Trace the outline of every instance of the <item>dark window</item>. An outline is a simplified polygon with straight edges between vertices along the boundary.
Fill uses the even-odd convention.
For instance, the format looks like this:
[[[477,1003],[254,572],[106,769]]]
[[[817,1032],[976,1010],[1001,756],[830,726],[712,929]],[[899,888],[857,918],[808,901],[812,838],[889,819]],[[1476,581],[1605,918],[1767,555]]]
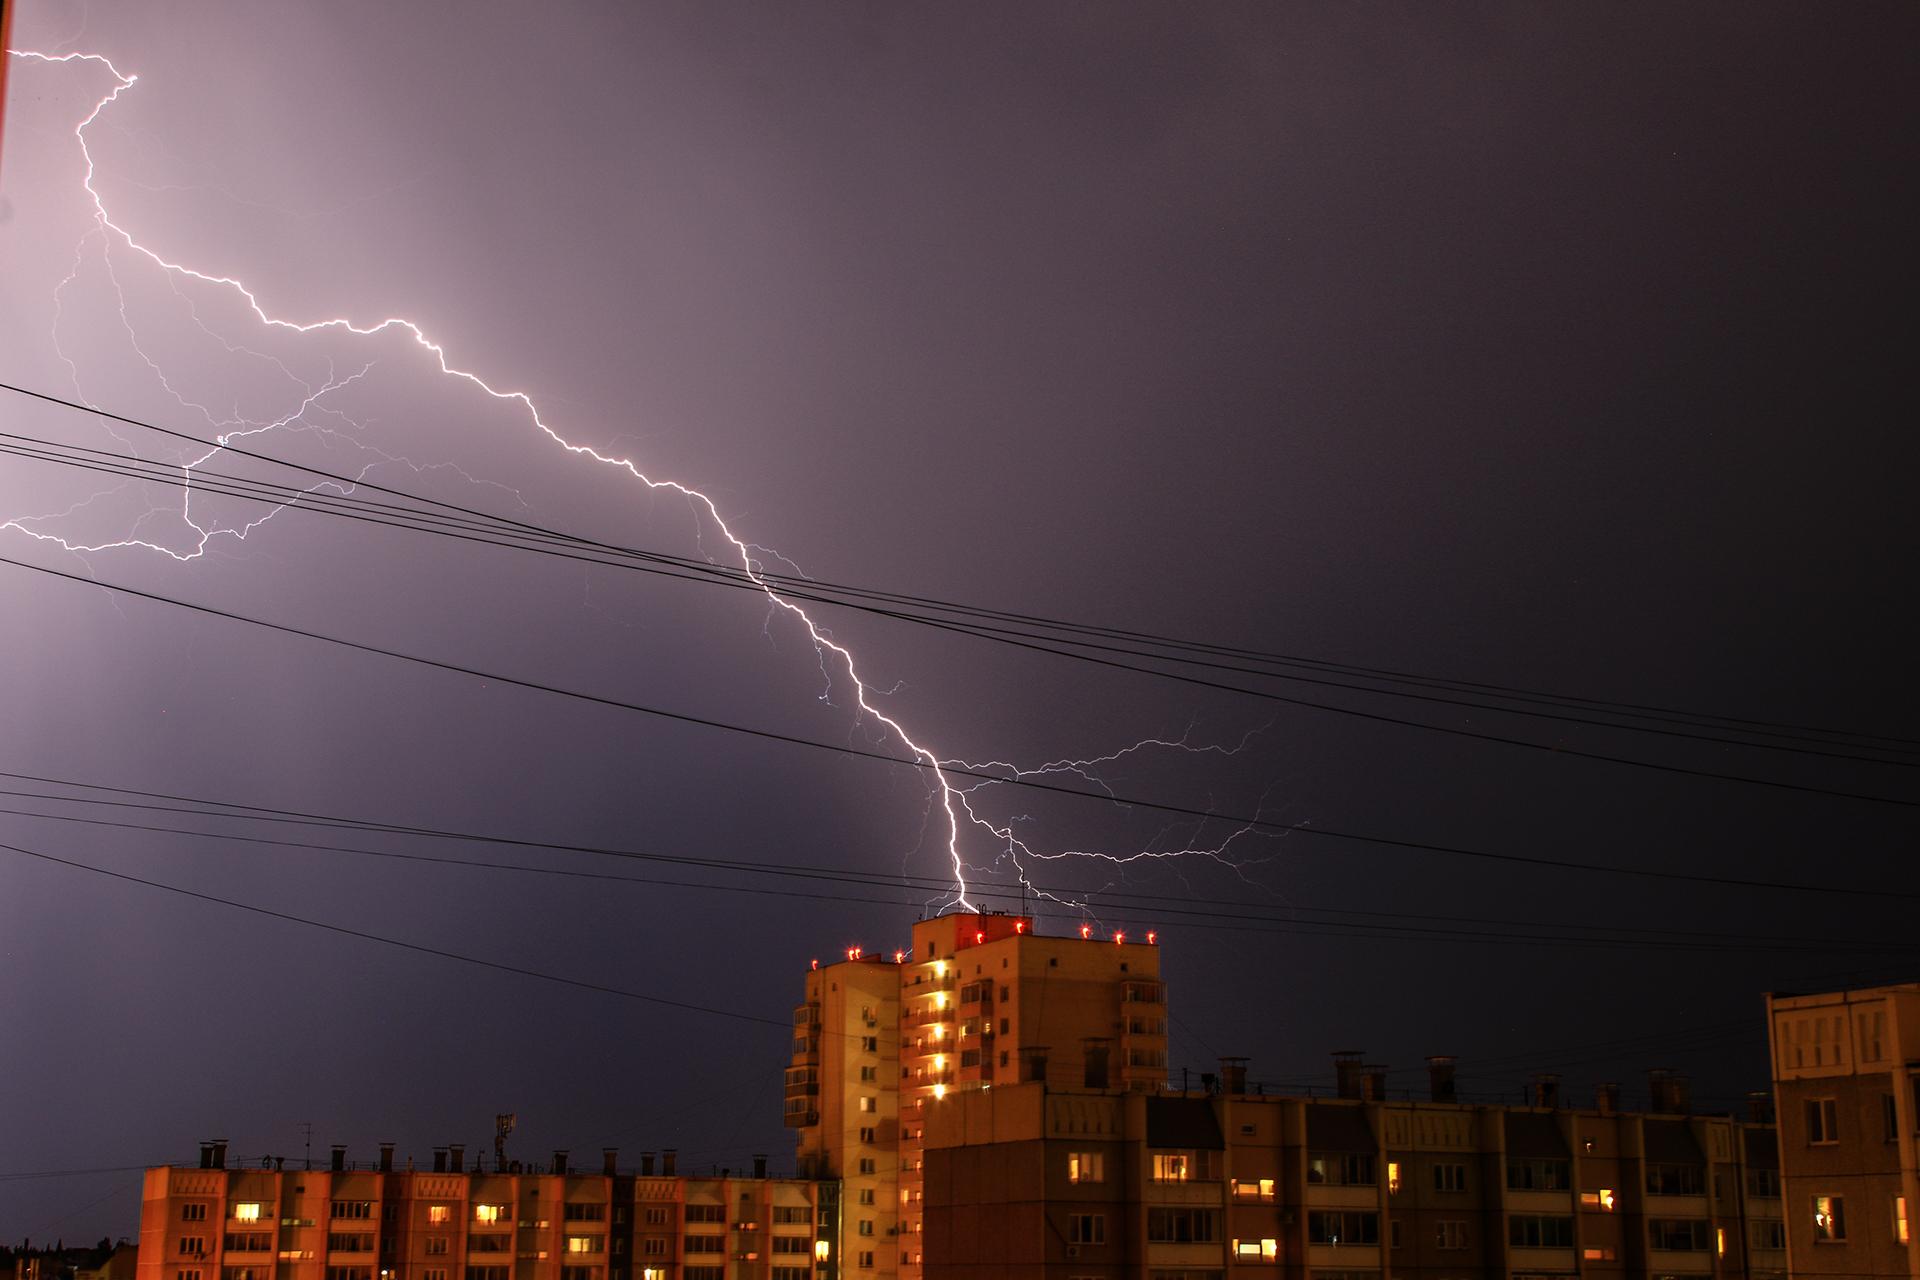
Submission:
[[[1509,1219],[1509,1241],[1511,1245],[1519,1247],[1556,1248],[1571,1248],[1573,1244],[1573,1222],[1571,1217],[1527,1215],[1517,1215]]]
[[[1710,1247],[1711,1235],[1710,1224],[1705,1220],[1648,1219],[1649,1248],[1656,1251],[1705,1251]]]
[[[1765,1198],[1780,1198],[1780,1179],[1777,1171],[1770,1169],[1750,1169],[1747,1174],[1748,1195]]]
[[[1567,1190],[1570,1185],[1568,1161],[1547,1159],[1543,1160],[1509,1160],[1507,1168],[1507,1184],[1509,1189],[1528,1190]]]
[[[1335,1245],[1378,1245],[1378,1214],[1372,1212],[1310,1211],[1308,1215],[1308,1240],[1310,1244]]]
[[[1837,1143],[1837,1104],[1834,1098],[1808,1099],[1806,1107],[1808,1139],[1809,1144]]]
[[[1705,1170],[1701,1166],[1681,1164],[1649,1164],[1646,1168],[1646,1191],[1651,1194],[1671,1196],[1696,1196],[1705,1194]]]
[[[1219,1211],[1210,1209],[1163,1207],[1149,1207],[1147,1219],[1147,1239],[1155,1243],[1213,1243],[1219,1240]]]

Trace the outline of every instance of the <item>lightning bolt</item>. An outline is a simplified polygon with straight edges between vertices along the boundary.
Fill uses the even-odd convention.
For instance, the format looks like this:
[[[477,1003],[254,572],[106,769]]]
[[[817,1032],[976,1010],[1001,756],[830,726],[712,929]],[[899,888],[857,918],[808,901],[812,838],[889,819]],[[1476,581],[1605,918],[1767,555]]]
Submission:
[[[1148,738],[1105,756],[1048,762],[1030,769],[999,761],[974,764],[942,757],[873,701],[883,695],[863,677],[853,651],[799,604],[781,594],[764,575],[770,562],[805,578],[786,557],[735,532],[709,495],[679,481],[653,476],[630,458],[576,442],[560,433],[526,392],[504,388],[455,363],[419,323],[396,315],[365,325],[343,316],[299,322],[270,312],[253,289],[234,277],[200,271],[142,242],[112,217],[96,184],[96,160],[87,136],[90,128],[139,81],[99,53],[8,51],[10,55],[36,64],[93,64],[111,76],[111,86],[72,130],[84,163],[83,185],[92,207],[92,225],[77,243],[72,266],[55,291],[55,348],[83,401],[78,363],[58,342],[62,302],[81,275],[89,241],[97,239],[129,343],[165,392],[184,409],[203,417],[215,432],[215,448],[175,463],[187,478],[237,438],[295,430],[319,433],[374,455],[354,477],[362,480],[373,467],[396,463],[421,471],[422,465],[378,450],[315,422],[314,416],[341,413],[324,402],[366,375],[372,363],[348,374],[303,380],[276,357],[227,341],[205,323],[183,284],[212,288],[239,299],[265,330],[304,335],[331,332],[369,338],[391,333],[402,335],[427,355],[440,374],[517,409],[534,429],[568,453],[626,473],[649,490],[680,495],[725,541],[727,555],[766,598],[769,620],[785,615],[802,628],[821,664],[821,700],[831,703],[837,674],[851,691],[856,724],[876,724],[924,767],[931,784],[927,817],[937,815],[954,885],[937,906],[977,910],[969,890],[969,874],[989,874],[1010,864],[1021,883],[1042,898],[1072,909],[1088,909],[1086,897],[1042,890],[1028,878],[1029,865],[1069,860],[1093,861],[1117,870],[1138,862],[1202,858],[1241,871],[1226,852],[1233,843],[1262,834],[1243,827],[1210,846],[1142,850],[1124,854],[1086,850],[1038,851],[1016,832],[1017,817],[999,823],[975,810],[976,794],[995,783],[969,779],[964,787],[946,769],[994,770],[1012,779],[1072,774],[1104,788],[1099,769],[1148,750],[1233,754],[1246,746],[1194,745],[1186,739]],[[194,325],[229,353],[270,363],[299,389],[291,410],[265,419],[246,419],[237,410],[222,414],[179,389],[138,339],[112,258],[116,249],[157,268],[190,310]],[[11,530],[77,554],[139,549],[184,562],[204,556],[216,538],[244,539],[291,503],[275,504],[256,518],[227,524],[195,518],[191,483],[183,487],[178,510],[149,510],[125,537],[93,542],[70,539],[47,527],[132,484],[132,480],[59,512],[0,520],[0,530]],[[183,548],[142,533],[146,524],[163,516],[180,519],[191,532]],[[992,864],[976,865],[963,851],[963,833],[983,833],[998,852]],[[323,483],[304,492],[349,492],[338,484]],[[115,434],[122,447],[136,457],[132,443]]]

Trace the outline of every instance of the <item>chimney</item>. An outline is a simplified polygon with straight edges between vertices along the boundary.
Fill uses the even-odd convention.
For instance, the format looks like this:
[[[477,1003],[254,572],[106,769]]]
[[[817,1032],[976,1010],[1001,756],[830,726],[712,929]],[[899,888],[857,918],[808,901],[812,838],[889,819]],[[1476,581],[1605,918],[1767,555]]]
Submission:
[[[200,1145],[200,1169],[210,1169],[214,1167],[212,1161],[212,1143],[203,1141]]]
[[[444,1147],[435,1147],[433,1151],[433,1173],[446,1173],[448,1166],[448,1150]]]
[[[395,1143],[390,1142],[379,1143],[379,1171],[384,1172],[391,1172],[393,1167],[393,1155]]]
[[[331,1155],[330,1170],[337,1172],[344,1171],[346,1167],[346,1156],[347,1150],[346,1146],[336,1144],[331,1147]]]
[[[610,1177],[615,1176],[617,1172],[617,1148],[608,1147],[603,1149],[603,1175]]]
[[[1691,1109],[1687,1076],[1662,1068],[1655,1068],[1648,1071],[1651,1112],[1665,1114],[1685,1114]]]
[[[1620,1085],[1616,1082],[1600,1083],[1596,1088],[1596,1108],[1602,1115],[1613,1115],[1619,1113]]]
[[[1427,1058],[1431,1101],[1439,1103],[1454,1103],[1457,1098],[1455,1079],[1456,1058],[1446,1055],[1434,1055]]]
[[[640,1171],[642,1176],[653,1176],[655,1168],[655,1156],[653,1152],[643,1152],[640,1158]]]
[[[1230,1096],[1243,1096],[1246,1091],[1247,1057],[1221,1057],[1220,1061],[1220,1075],[1223,1093]]]
[[[1387,1069],[1384,1064],[1367,1064],[1360,1070],[1361,1097],[1367,1101],[1377,1102],[1385,1100]]]
[[[450,1170],[454,1173],[464,1173],[465,1144],[450,1144],[448,1149],[450,1160]]]
[[[226,1159],[228,1140],[223,1138],[210,1141],[210,1145],[212,1149],[212,1162],[210,1167],[223,1170],[226,1166]]]
[[[753,1158],[753,1178],[758,1179],[765,1179],[767,1175],[767,1169],[768,1157],[763,1154],[756,1154]]]
[[[662,1176],[676,1176],[677,1149],[662,1149],[661,1156],[661,1168]]]
[[[1361,1095],[1360,1075],[1363,1069],[1362,1051],[1334,1051],[1336,1074],[1337,1096],[1344,1099],[1358,1099]]]
[[[1038,1081],[1043,1083],[1046,1081],[1048,1065],[1048,1046],[1030,1046],[1022,1052],[1022,1079],[1026,1082]]]
[[[1771,1124],[1775,1123],[1774,1100],[1770,1091],[1754,1091],[1747,1095],[1749,1121],[1754,1124]]]
[[[569,1150],[556,1149],[553,1154],[551,1172],[555,1175],[565,1175],[569,1172],[568,1165]]]
[[[1561,1076],[1551,1073],[1536,1073],[1532,1079],[1533,1106],[1545,1109],[1557,1109],[1559,1102]]]

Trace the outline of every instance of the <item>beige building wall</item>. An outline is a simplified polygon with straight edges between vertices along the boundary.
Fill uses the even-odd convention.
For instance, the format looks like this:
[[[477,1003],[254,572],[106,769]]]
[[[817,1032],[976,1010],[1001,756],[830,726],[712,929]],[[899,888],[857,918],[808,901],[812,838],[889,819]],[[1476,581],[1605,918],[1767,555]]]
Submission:
[[[1795,1277],[1920,1277],[1920,1245],[1911,1222],[1920,1191],[1920,983],[1800,996],[1774,995],[1768,998],[1769,1034],[1784,1183],[1786,1235]]]

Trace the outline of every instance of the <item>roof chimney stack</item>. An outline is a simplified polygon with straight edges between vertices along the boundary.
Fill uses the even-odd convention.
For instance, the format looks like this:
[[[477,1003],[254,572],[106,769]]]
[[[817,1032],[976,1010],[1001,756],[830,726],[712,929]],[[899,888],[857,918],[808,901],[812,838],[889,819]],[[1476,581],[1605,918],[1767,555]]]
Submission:
[[[617,1172],[617,1148],[609,1147],[603,1149],[603,1175],[609,1177],[615,1176]]]
[[[454,1173],[464,1173],[465,1144],[449,1144],[450,1171]]]
[[[395,1144],[391,1142],[381,1142],[379,1146],[379,1168],[381,1172],[391,1172],[393,1167],[393,1155]]]
[[[676,1176],[677,1149],[668,1148],[661,1151],[661,1171],[663,1176]]]
[[[448,1168],[448,1149],[444,1147],[435,1147],[433,1151],[433,1161],[432,1170],[436,1173],[446,1173]]]
[[[753,1158],[753,1178],[758,1179],[766,1179],[767,1175],[768,1156],[761,1154],[756,1154]]]
[[[1532,1082],[1533,1106],[1545,1109],[1557,1109],[1559,1105],[1561,1076],[1551,1073],[1536,1073]]]
[[[1364,1068],[1362,1051],[1347,1050],[1334,1052],[1336,1075],[1336,1093],[1340,1099],[1358,1099],[1361,1095],[1360,1077]]]
[[[344,1171],[346,1167],[347,1146],[337,1144],[332,1146],[330,1168],[334,1172]]]
[[[1599,1084],[1596,1088],[1596,1108],[1602,1115],[1613,1115],[1619,1112],[1620,1086],[1616,1081]]]
[[[1241,1056],[1220,1057],[1220,1076],[1223,1093],[1229,1096],[1243,1096],[1246,1092],[1248,1058]]]
[[[1437,1103],[1454,1103],[1457,1099],[1455,1077],[1456,1063],[1454,1057],[1446,1055],[1434,1055],[1427,1058],[1430,1092],[1430,1100]]]

